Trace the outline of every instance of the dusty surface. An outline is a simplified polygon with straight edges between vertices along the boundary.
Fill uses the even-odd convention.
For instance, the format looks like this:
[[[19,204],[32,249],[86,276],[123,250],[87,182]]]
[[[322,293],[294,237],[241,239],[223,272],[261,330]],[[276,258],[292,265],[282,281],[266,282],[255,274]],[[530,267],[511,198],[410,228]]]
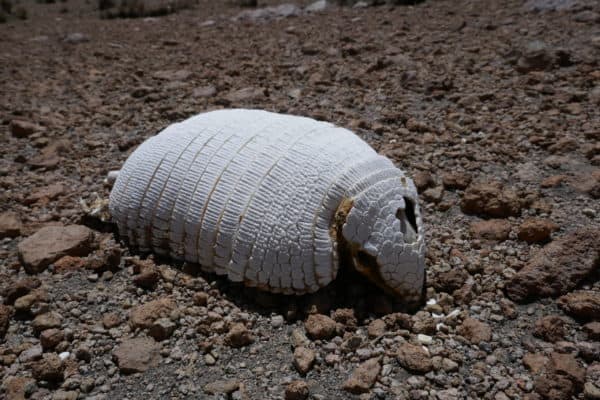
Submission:
[[[195,8],[153,19],[100,19],[94,2],[71,1],[53,4],[23,3],[29,18],[0,24],[0,113],[2,149],[0,161],[0,378],[0,398],[128,398],[282,398],[539,399],[600,398],[600,298],[598,237],[600,232],[600,6],[595,1],[428,1],[413,7],[327,8],[321,12],[277,19],[237,18],[242,9],[227,2],[201,0]],[[349,127],[410,172],[420,188],[428,239],[428,304],[415,314],[350,275],[318,294],[299,298],[262,294],[166,260],[137,259],[115,236],[111,226],[87,215],[88,208],[109,195],[102,179],[121,164],[139,143],[173,121],[217,107],[251,107],[314,117]],[[31,236],[46,226],[88,225],[94,232],[94,239],[60,236],[61,229],[46,230],[39,248]],[[49,240],[55,240],[60,253],[43,254]]]

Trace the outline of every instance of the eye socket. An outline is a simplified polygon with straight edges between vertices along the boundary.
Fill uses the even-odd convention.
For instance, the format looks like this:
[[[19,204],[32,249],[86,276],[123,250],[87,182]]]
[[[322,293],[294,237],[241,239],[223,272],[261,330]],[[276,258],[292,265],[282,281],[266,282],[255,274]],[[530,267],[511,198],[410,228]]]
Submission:
[[[413,231],[418,234],[418,230],[415,213],[414,204],[410,198],[404,197],[405,205],[404,209],[399,208],[396,212],[396,216],[401,222],[401,228],[402,232],[406,237],[406,233],[407,227],[404,221],[408,221]]]
[[[375,257],[362,250],[359,250],[356,255],[358,262],[364,267],[370,268],[376,270],[378,269],[376,259]]]

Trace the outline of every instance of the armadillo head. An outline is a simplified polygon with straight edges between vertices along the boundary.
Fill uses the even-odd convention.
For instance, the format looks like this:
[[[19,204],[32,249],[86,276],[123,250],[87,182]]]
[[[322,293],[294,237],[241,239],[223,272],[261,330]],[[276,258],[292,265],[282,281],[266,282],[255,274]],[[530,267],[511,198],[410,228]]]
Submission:
[[[387,292],[400,297],[407,302],[419,302],[422,298],[425,274],[425,246],[421,215],[418,206],[416,189],[410,180],[402,178],[382,182],[367,189],[355,197],[342,228],[342,234],[349,248],[355,269]]]

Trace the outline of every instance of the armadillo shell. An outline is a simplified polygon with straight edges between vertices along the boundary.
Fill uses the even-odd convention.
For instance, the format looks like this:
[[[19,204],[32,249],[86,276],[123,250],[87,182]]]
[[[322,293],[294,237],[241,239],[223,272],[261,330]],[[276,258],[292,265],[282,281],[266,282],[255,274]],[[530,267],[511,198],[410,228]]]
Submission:
[[[387,158],[380,156],[365,142],[348,130],[307,118],[272,113],[263,111],[238,109],[214,111],[198,115],[168,127],[139,146],[127,160],[119,174],[110,196],[109,208],[121,234],[128,238],[129,243],[145,251],[152,251],[178,259],[200,264],[209,271],[224,275],[231,279],[274,292],[302,294],[315,291],[331,282],[338,270],[337,244],[331,233],[332,222],[337,208],[342,202],[380,181],[393,177],[405,177]],[[422,287],[423,271],[417,271],[419,275],[413,284]]]

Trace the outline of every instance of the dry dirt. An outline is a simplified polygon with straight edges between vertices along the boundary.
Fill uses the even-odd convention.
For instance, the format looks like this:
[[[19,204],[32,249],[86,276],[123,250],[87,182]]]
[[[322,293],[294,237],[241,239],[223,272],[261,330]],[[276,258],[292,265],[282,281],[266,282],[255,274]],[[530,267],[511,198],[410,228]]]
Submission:
[[[0,399],[182,399],[186,398],[279,399],[600,399],[600,4],[594,0],[458,1],[429,0],[413,6],[340,7],[332,4],[313,14],[302,10],[310,1],[297,2],[294,16],[261,18],[227,1],[200,0],[193,8],[157,18],[101,19],[95,2],[71,0],[48,4],[22,0],[28,19],[9,18],[0,31]],[[171,123],[203,111],[224,107],[248,107],[313,117],[349,127],[411,174],[420,189],[428,242],[427,303],[416,310],[403,308],[402,299],[390,299],[347,272],[329,287],[312,296],[290,297],[261,293],[197,271],[196,267],[135,253],[120,242],[112,224],[93,211],[110,193],[103,181],[108,171],[118,168],[139,143]],[[259,8],[279,3],[259,1]]]

